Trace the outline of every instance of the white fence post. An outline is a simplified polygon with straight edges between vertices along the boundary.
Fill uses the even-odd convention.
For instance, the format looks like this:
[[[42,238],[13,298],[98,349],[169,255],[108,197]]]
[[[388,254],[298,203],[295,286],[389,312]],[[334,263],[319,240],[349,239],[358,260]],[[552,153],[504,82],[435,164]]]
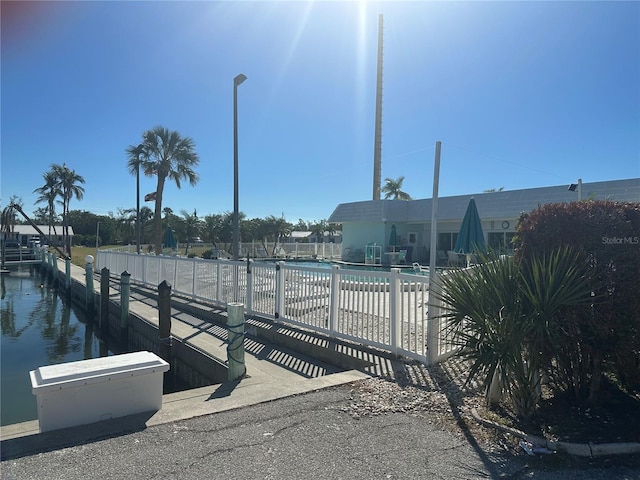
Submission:
[[[247,260],[247,273],[246,296],[246,308],[248,312],[253,312],[253,285],[252,266],[253,260]]]
[[[390,336],[392,353],[396,355],[398,354],[398,350],[402,345],[402,317],[400,307],[400,297],[401,293],[400,288],[400,278],[399,280],[400,269],[396,268],[392,268],[389,280],[389,292],[390,296],[389,300],[390,314]]]
[[[275,315],[276,321],[283,314],[285,305],[285,277],[283,268],[284,262],[276,262],[276,278],[275,311]]]
[[[178,285],[177,279],[178,280],[177,272],[178,272],[178,256],[174,257],[173,279],[172,285],[177,286],[175,285]]]
[[[218,261],[216,264],[216,291],[215,295],[216,295],[215,301],[220,302],[222,297],[222,283],[223,285],[222,276],[222,262]]]
[[[338,324],[339,316],[340,288],[341,277],[340,274],[340,268],[337,264],[332,266],[330,285],[330,303],[328,325],[331,337],[335,336],[336,330]]]
[[[439,340],[440,332],[440,321],[441,303],[437,298],[441,293],[441,285],[435,267],[432,272],[430,267],[429,287],[428,310],[427,335],[427,364],[433,364],[437,362],[440,354],[439,350],[440,344]]]

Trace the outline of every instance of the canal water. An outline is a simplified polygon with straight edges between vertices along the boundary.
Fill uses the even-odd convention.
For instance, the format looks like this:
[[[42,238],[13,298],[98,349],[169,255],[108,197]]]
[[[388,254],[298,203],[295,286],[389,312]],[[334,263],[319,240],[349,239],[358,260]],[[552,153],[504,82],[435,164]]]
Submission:
[[[0,396],[0,426],[37,419],[36,397],[32,394],[29,372],[42,366],[113,355],[109,344],[96,336],[99,329],[86,319],[83,311],[62,298],[35,266],[23,266],[10,269],[10,274],[1,275],[1,295]]]

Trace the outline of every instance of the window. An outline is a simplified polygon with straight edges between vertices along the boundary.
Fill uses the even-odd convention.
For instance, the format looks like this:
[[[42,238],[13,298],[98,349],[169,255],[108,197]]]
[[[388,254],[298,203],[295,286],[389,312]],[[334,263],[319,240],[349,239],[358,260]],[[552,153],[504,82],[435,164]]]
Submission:
[[[458,233],[447,232],[447,233],[438,233],[437,249],[447,251],[453,250],[457,239]]]
[[[513,246],[511,243],[515,234],[514,232],[489,232],[488,237],[488,245],[491,250],[503,253],[513,250]]]

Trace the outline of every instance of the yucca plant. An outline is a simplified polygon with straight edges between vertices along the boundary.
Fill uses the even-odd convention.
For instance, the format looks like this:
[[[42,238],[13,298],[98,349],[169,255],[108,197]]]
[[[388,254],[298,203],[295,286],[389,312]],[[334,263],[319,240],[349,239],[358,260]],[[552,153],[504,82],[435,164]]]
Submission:
[[[443,303],[443,317],[460,349],[458,355],[471,363],[467,383],[479,377],[487,394],[495,377],[499,379],[515,410],[519,415],[528,416],[533,412],[539,400],[540,370],[553,364],[565,338],[562,313],[569,306],[584,305],[593,301],[588,279],[588,264],[576,253],[567,248],[561,248],[544,257],[533,257],[522,263],[510,257],[500,257],[494,254],[484,255],[480,264],[470,270],[454,271],[442,277],[442,293],[438,296]]]
[[[551,368],[558,363],[559,355],[567,341],[575,341],[575,327],[570,320],[576,316],[569,314],[580,306],[591,305],[595,300],[592,291],[590,273],[591,267],[585,258],[569,247],[561,247],[544,256],[535,255],[523,262],[521,270],[521,296],[528,312],[529,323],[527,343],[530,350],[530,361],[535,368]],[[584,310],[580,312],[582,317],[589,314]]]
[[[480,264],[470,270],[455,270],[441,277],[442,288],[440,298],[443,303],[443,316],[447,329],[453,333],[454,343],[460,348],[458,355],[471,363],[467,382],[479,378],[488,395],[494,376],[498,376],[499,381],[507,390],[511,390],[513,372],[522,371],[522,348],[525,332],[522,308],[518,291],[518,269],[513,259],[509,257],[500,257],[490,254],[483,257]]]

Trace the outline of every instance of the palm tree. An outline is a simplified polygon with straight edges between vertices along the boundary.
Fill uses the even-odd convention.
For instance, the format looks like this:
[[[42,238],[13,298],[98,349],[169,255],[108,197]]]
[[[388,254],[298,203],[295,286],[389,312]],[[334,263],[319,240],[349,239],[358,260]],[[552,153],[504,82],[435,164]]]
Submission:
[[[135,174],[139,165],[146,177],[157,176],[157,186],[155,194],[155,209],[154,216],[155,228],[154,237],[155,251],[156,255],[162,254],[162,202],[165,183],[167,178],[173,180],[179,189],[183,180],[188,180],[192,186],[198,182],[198,176],[193,169],[199,162],[199,158],[195,150],[195,145],[192,139],[188,137],[183,137],[176,131],[171,131],[161,126],[157,126],[142,133],[141,156],[136,155],[131,146],[127,151],[129,155],[128,166],[129,172]]]
[[[394,180],[390,178],[385,178],[385,185],[383,186],[381,191],[385,194],[384,198],[387,199],[391,198],[394,200],[410,200],[413,198],[411,196],[402,190],[402,184],[405,178],[403,175]]]
[[[140,208],[140,214],[141,234],[142,238],[141,243],[146,245],[147,232],[146,234],[148,224],[152,221],[154,213],[149,207],[145,206]]]
[[[76,171],[67,167],[65,163],[61,165],[51,164],[51,171],[57,180],[57,187],[62,200],[59,202],[63,208],[63,229],[64,243],[66,251],[69,255],[71,250],[70,245],[68,218],[69,208],[71,200],[75,197],[80,201],[84,195],[84,188],[78,184],[85,184],[84,178],[76,173]]]
[[[43,186],[35,189],[33,193],[39,194],[39,196],[34,203],[37,204],[46,202],[47,207],[46,208],[48,218],[49,238],[51,238],[52,227],[55,235],[57,236],[54,220],[56,216],[55,207],[55,202],[57,198],[61,193],[55,173],[51,170],[43,174],[43,178],[45,182]]]
[[[14,205],[21,209],[23,205],[22,199],[16,195],[12,195],[9,200],[8,206],[4,209],[2,211],[0,222],[0,228],[3,233],[5,233],[5,241],[8,237],[8,234],[13,233],[15,225],[17,221],[17,217]]]
[[[189,214],[186,210],[181,210],[181,214],[183,218],[184,229],[184,233],[186,238],[185,255],[187,256],[190,244],[192,238],[198,236],[200,232],[202,223],[198,217],[196,209],[194,209],[193,214]]]

